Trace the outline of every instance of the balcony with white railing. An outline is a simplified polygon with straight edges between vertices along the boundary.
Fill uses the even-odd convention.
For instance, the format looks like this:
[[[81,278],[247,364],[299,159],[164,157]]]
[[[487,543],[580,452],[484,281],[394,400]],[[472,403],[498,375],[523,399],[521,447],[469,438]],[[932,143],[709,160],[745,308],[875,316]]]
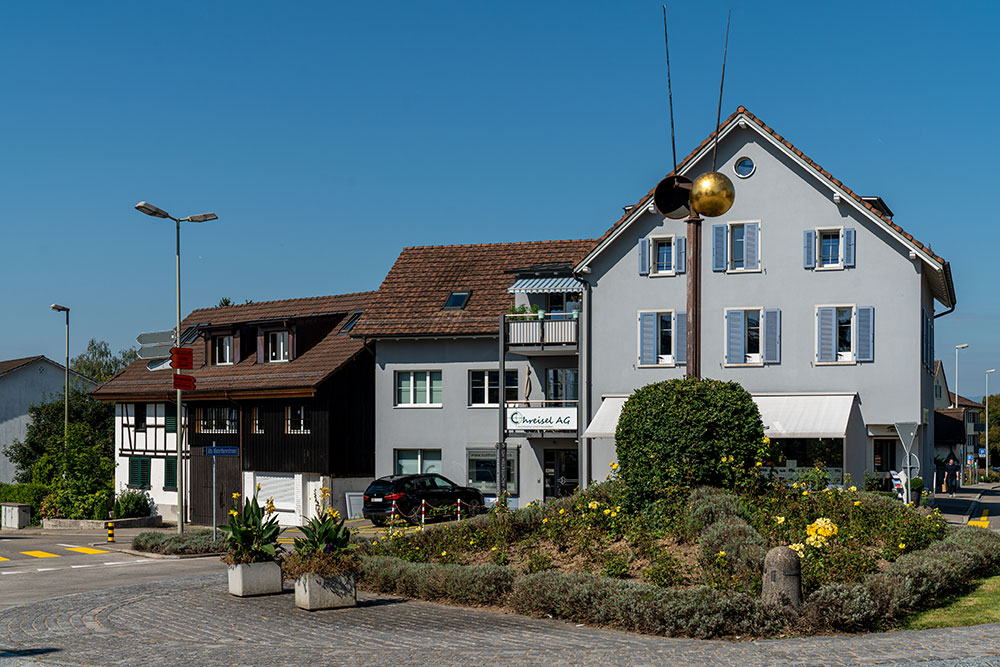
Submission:
[[[535,314],[512,314],[505,317],[505,337],[508,347],[511,352],[529,355],[534,354],[573,354],[577,352],[579,326],[579,320],[575,313]]]

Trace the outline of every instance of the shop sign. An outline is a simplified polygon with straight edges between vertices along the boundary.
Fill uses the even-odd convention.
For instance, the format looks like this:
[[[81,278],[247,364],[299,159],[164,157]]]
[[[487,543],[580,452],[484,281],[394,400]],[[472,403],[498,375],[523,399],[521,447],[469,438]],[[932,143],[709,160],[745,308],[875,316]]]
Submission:
[[[507,408],[507,430],[512,431],[577,431],[577,408],[573,407],[567,408]]]

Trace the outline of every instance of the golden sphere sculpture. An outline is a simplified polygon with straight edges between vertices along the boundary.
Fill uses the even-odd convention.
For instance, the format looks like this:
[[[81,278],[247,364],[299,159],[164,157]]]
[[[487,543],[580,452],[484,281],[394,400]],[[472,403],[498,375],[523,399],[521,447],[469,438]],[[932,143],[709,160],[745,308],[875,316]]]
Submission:
[[[716,217],[725,214],[733,205],[735,198],[735,190],[732,181],[722,173],[713,171],[702,174],[695,179],[690,196],[690,202],[695,211],[708,217]]]

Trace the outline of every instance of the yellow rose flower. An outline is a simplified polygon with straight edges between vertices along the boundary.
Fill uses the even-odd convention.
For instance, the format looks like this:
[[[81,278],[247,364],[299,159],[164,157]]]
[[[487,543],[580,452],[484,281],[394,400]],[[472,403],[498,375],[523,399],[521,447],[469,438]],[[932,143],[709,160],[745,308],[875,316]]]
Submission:
[[[618,470],[619,468],[619,464],[616,463],[618,462],[614,462],[610,464],[610,468],[614,471]]]
[[[763,464],[763,463],[759,461],[755,463],[756,468],[757,467],[761,467]]]
[[[548,522],[548,518],[543,518],[542,521],[543,524],[546,524]]]
[[[852,485],[853,486],[849,487],[848,491],[853,493],[857,491],[857,487]]]
[[[785,522],[786,518],[783,516],[777,516],[776,518],[776,522],[777,524],[781,524]]]
[[[726,553],[725,551],[719,551],[717,555],[719,557],[725,557]]]
[[[490,550],[495,552],[497,549],[497,547],[495,546],[491,548],[492,549]]]
[[[560,509],[559,512],[560,516],[561,515],[565,513],[565,511],[564,509]]]
[[[588,508],[592,510],[596,510],[600,504],[596,501],[592,501],[588,504]]]
[[[604,512],[605,515],[607,515],[611,513],[611,510],[609,509],[605,509]]]
[[[856,506],[860,506],[861,502],[859,501],[854,501],[853,505]]]
[[[612,518],[617,516],[617,512],[613,511],[612,511],[610,515]]]
[[[799,488],[799,486],[798,482],[794,482],[792,486],[793,489],[795,489]]]
[[[802,494],[803,496],[807,496],[808,495],[808,491],[806,490],[807,491],[803,491]]]
[[[898,545],[900,550],[906,549],[904,548],[906,547],[905,543],[901,543]]]

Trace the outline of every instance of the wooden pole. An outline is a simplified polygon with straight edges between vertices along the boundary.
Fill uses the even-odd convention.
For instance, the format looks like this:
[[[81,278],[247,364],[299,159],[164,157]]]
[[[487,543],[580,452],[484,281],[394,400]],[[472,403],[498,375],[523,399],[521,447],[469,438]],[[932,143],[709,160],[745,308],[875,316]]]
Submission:
[[[686,338],[687,360],[687,376],[693,378],[700,378],[700,337],[701,273],[701,246],[702,220],[692,208],[687,220],[688,257],[687,308],[687,325]]]

